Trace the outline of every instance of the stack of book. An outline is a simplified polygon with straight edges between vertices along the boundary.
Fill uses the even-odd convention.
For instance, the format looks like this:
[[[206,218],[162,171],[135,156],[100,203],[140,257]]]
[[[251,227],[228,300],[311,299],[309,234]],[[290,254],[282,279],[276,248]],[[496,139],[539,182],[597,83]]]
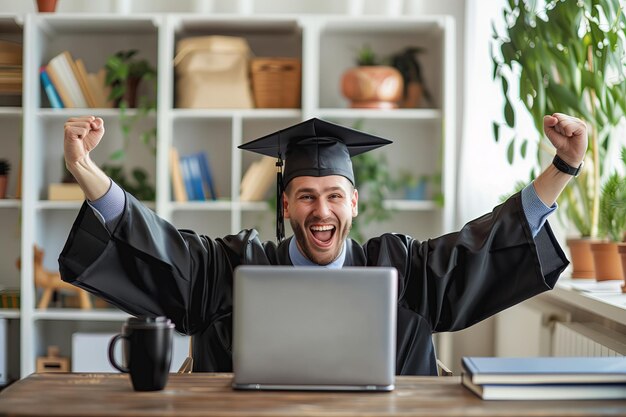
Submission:
[[[212,172],[207,154],[201,151],[186,155],[179,156],[178,150],[173,147],[170,150],[170,163],[172,182],[172,186],[174,201],[179,202],[217,200],[218,194],[213,179]]]
[[[0,94],[18,95],[22,93],[22,45],[14,42],[4,40],[0,40]]]
[[[490,357],[464,357],[462,363],[463,369],[462,384],[484,400],[575,400],[608,399],[626,399],[626,357],[540,357],[518,358]]]
[[[40,67],[40,75],[43,88],[52,108],[110,108],[114,105],[108,98],[110,91],[105,82],[105,70],[101,69],[96,73],[89,73],[84,63],[81,59],[74,60],[69,51],[64,51],[51,59],[47,65]]]

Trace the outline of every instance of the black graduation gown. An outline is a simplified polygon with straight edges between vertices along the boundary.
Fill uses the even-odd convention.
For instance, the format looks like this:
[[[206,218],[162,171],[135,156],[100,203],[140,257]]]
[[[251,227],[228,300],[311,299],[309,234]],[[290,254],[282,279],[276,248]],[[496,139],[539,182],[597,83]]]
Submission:
[[[214,239],[186,230],[179,230],[157,216],[127,193],[124,214],[112,234],[105,228],[88,205],[83,204],[59,259],[61,278],[100,297],[133,315],[163,315],[171,318],[179,332],[193,335],[194,371],[232,372],[231,351],[233,269],[240,264],[292,264],[288,254],[289,239],[277,246],[272,242],[261,243],[255,230],[243,230],[238,234]],[[553,287],[568,262],[547,223],[533,240],[522,208],[520,195],[516,194],[490,213],[468,223],[458,232],[421,242],[405,235],[386,234],[368,241],[362,246],[348,239],[345,266],[392,266],[398,269],[397,374],[436,375],[435,354],[431,338],[432,332],[453,331],[465,328],[517,303]]]

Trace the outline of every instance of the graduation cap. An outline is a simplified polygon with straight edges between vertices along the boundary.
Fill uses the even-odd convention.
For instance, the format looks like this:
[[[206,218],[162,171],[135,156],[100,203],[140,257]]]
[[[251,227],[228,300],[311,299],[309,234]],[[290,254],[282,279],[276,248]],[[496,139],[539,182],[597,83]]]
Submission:
[[[299,176],[310,176],[319,177],[333,175],[340,175],[346,177],[354,186],[355,180],[350,158],[357,155],[391,143],[389,140],[315,118],[303,122],[260,138],[239,146],[242,149],[277,158],[277,238],[279,242],[284,238],[284,225],[282,201],[283,190],[292,179]],[[283,173],[283,159],[285,164]]]

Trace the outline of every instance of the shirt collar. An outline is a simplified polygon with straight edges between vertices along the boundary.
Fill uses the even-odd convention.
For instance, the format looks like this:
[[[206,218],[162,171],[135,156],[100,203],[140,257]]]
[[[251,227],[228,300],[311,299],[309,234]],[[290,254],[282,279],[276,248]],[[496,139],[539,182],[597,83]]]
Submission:
[[[298,248],[295,237],[292,236],[289,243],[289,255],[294,266],[322,266],[313,262],[307,258],[302,254]],[[338,269],[342,268],[345,260],[346,252],[346,245],[344,240],[341,253],[336,259],[327,265],[323,265],[323,267],[331,269]]]

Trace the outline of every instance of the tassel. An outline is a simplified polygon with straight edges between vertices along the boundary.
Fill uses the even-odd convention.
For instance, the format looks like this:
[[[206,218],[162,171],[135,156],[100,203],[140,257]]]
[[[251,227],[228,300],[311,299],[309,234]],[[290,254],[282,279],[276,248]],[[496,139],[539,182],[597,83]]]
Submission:
[[[283,191],[283,180],[282,175],[283,161],[279,152],[277,163],[276,161],[277,173],[277,194],[276,217],[276,231],[277,243],[280,243],[284,238],[284,229],[283,206],[283,201],[282,197]]]

